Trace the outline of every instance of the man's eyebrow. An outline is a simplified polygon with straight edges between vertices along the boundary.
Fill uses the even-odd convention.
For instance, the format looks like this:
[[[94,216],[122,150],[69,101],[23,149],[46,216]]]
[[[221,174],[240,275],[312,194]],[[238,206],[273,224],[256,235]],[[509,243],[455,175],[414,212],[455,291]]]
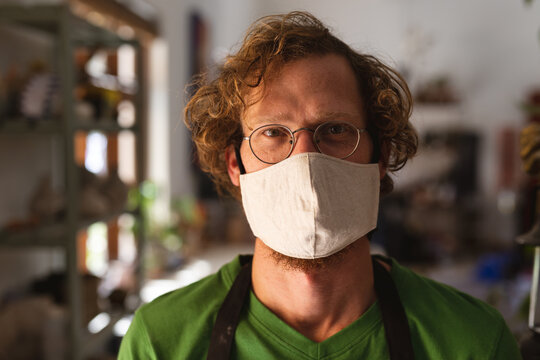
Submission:
[[[354,114],[343,112],[323,112],[325,113],[318,114],[316,118],[317,120],[324,121],[347,118],[347,119],[356,118],[360,116],[360,114]]]
[[[251,131],[260,126],[266,124],[281,124],[285,122],[290,122],[290,118],[284,113],[280,113],[272,115],[264,116],[258,116],[249,120],[245,122],[246,127]]]
[[[275,114],[266,116],[263,115],[253,118],[248,121],[245,121],[245,124],[248,130],[252,131],[258,127],[265,124],[280,124],[285,125],[293,121],[290,116],[284,113]],[[361,116],[360,114],[354,114],[343,112],[323,112],[316,115],[313,119],[318,122],[322,122],[335,120],[342,119],[353,119],[357,118]]]

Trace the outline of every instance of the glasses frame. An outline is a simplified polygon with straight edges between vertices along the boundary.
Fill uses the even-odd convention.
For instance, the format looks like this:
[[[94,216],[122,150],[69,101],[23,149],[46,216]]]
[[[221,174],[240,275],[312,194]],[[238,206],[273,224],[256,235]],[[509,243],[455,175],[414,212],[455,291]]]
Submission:
[[[258,127],[251,132],[249,136],[245,136],[241,139],[244,141],[246,140],[249,141],[249,146],[252,153],[258,160],[264,163],[269,164],[275,164],[288,158],[292,153],[297,142],[295,134],[301,131],[307,131],[312,132],[312,140],[319,153],[323,153],[320,148],[315,136],[318,130],[323,126],[330,124],[336,124],[345,123],[353,127],[357,130],[357,141],[353,150],[347,155],[338,159],[345,159],[349,157],[354,154],[357,149],[360,142],[361,136],[362,133],[368,130],[365,128],[359,128],[352,124],[348,122],[342,122],[328,121],[320,124],[313,130],[313,129],[307,127],[303,127],[293,131],[288,127],[284,125],[275,123],[270,124],[266,124]],[[275,162],[269,162],[262,159],[258,156],[253,149],[251,142],[251,138],[254,133],[260,129],[265,127],[269,127],[271,126],[280,126],[288,131],[292,140],[291,148],[287,154],[282,160]]]

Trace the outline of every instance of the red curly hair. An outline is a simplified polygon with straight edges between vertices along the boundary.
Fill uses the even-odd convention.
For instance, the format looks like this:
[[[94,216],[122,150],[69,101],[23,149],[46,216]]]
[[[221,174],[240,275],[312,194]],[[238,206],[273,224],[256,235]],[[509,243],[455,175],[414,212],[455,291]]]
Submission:
[[[185,107],[185,121],[192,134],[201,167],[211,175],[220,193],[228,192],[239,199],[240,191],[230,181],[224,156],[229,145],[239,146],[243,136],[241,122],[243,112],[250,103],[246,103],[247,94],[264,83],[265,79],[278,72],[281,66],[296,59],[329,54],[337,54],[346,58],[354,71],[366,111],[367,128],[374,142],[374,161],[379,161],[391,172],[399,170],[416,152],[419,138],[409,121],[412,109],[412,98],[406,82],[397,72],[372,56],[358,53],[336,37],[314,16],[305,12],[293,12],[283,15],[274,15],[261,18],[250,27],[239,50],[234,54],[228,56],[216,79],[205,85],[200,81],[198,90]],[[393,188],[393,181],[387,174],[381,181],[381,194],[389,193]]]

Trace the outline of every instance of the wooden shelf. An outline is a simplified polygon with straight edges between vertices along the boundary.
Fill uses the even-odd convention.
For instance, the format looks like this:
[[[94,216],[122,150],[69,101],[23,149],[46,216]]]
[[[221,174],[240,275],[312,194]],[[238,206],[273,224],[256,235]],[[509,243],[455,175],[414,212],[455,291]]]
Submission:
[[[67,245],[66,240],[68,231],[68,227],[66,223],[54,223],[21,230],[14,231],[0,230],[0,246],[20,246],[24,247],[33,246],[54,247]],[[137,215],[138,211],[123,210],[119,210],[103,216],[87,219],[80,219],[77,224],[77,229],[80,230],[87,228],[92,225],[99,222],[108,222],[122,215],[126,214]]]
[[[96,223],[101,222],[108,222],[122,215],[129,214],[133,215],[137,215],[138,213],[137,211],[123,210],[118,210],[120,211],[115,211],[103,216],[99,217],[92,218],[86,219],[80,219],[78,223],[78,229],[83,229],[88,227]]]
[[[79,265],[82,246],[80,230],[84,229],[97,222],[109,222],[123,214],[131,214],[136,217],[139,224],[134,230],[136,240],[138,264],[135,270],[137,289],[142,281],[143,269],[141,265],[145,242],[144,222],[140,211],[118,210],[106,215],[88,219],[84,219],[79,216],[81,186],[79,164],[74,160],[77,153],[76,142],[80,132],[98,131],[115,134],[124,131],[131,131],[136,138],[134,155],[137,187],[141,184],[144,178],[144,142],[139,131],[143,128],[145,85],[143,72],[145,47],[141,46],[140,39],[127,40],[108,30],[90,23],[74,13],[69,1],[62,4],[30,5],[18,4],[0,5],[0,25],[9,27],[42,37],[50,38],[53,48],[53,55],[60,84],[61,116],[33,121],[23,118],[0,118],[0,139],[10,136],[54,135],[59,138],[59,148],[63,153],[61,167],[65,177],[64,188],[66,199],[65,217],[59,223],[44,225],[17,231],[0,230],[0,246],[61,247],[65,252],[65,267],[68,294],[66,335],[68,343],[69,358],[75,360],[83,360],[98,348],[110,335],[116,323],[124,314],[111,315],[110,324],[97,334],[89,334],[85,327],[82,316],[83,296]],[[134,45],[135,53],[134,62],[137,82],[133,94],[122,93],[123,97],[132,101],[135,112],[134,126],[123,127],[112,117],[85,122],[78,118],[74,92],[77,86],[76,68],[74,56],[79,47],[115,49],[124,44]],[[102,1],[103,5],[110,1]]]
[[[53,246],[61,246],[65,244],[66,225],[62,223],[57,224],[47,225],[23,230],[13,231],[0,230],[0,246],[44,246],[48,247]]]
[[[62,22],[67,20],[69,29],[70,40],[77,46],[92,46],[113,47],[132,42],[132,41],[124,39],[109,31],[89,23],[73,15],[71,12],[68,4],[60,4],[56,5],[0,5],[0,20],[20,25],[53,35],[54,36],[59,33]]]
[[[60,119],[54,119],[30,121],[30,120],[22,118],[17,118],[19,119],[0,120],[0,135],[11,135],[48,134],[60,134],[61,130],[61,126]]]
[[[60,119],[40,120],[32,121],[22,118],[0,121],[0,136],[5,135],[59,135],[63,134],[63,130]],[[135,125],[128,127],[119,126],[113,119],[103,119],[86,123],[78,123],[74,125],[73,130],[76,131],[99,131],[109,133],[115,133],[123,131],[129,131],[133,132],[138,131],[139,127]]]
[[[102,119],[104,120],[99,120],[95,122],[85,124],[81,123],[75,125],[75,131],[99,131],[111,133],[125,131],[135,131],[139,129],[136,125],[129,127],[123,127],[119,125],[113,120],[108,120]]]

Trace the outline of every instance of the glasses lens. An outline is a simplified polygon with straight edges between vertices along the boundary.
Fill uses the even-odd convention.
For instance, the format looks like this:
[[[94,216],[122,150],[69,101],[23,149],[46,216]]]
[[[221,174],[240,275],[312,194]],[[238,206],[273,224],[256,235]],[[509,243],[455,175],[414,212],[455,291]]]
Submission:
[[[328,122],[320,125],[316,130],[314,136],[319,150],[324,154],[343,159],[349,156],[355,151],[360,139],[360,134],[356,127],[351,124],[343,122]]]
[[[262,161],[268,163],[276,163],[285,159],[289,154],[293,144],[292,133],[287,127],[280,125],[266,125],[255,130],[250,137],[250,145],[254,155]]]

